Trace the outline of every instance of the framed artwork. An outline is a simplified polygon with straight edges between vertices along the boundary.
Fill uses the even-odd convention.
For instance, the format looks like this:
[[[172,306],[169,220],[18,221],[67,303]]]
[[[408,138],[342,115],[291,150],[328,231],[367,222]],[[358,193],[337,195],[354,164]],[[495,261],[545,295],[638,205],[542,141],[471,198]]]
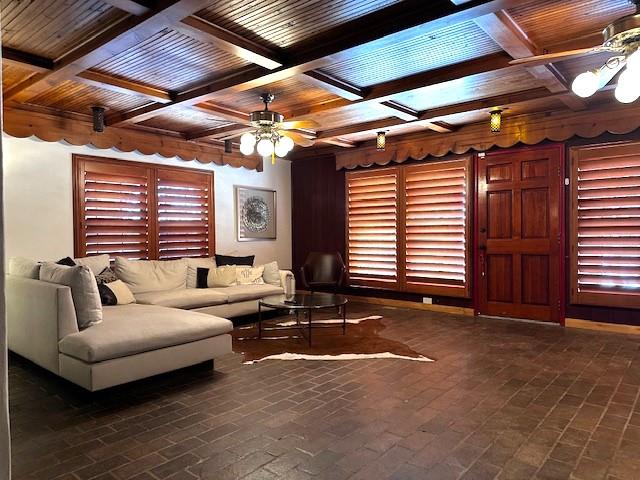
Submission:
[[[235,186],[237,236],[239,241],[249,241],[271,239],[276,239],[276,192],[273,190],[253,187]]]

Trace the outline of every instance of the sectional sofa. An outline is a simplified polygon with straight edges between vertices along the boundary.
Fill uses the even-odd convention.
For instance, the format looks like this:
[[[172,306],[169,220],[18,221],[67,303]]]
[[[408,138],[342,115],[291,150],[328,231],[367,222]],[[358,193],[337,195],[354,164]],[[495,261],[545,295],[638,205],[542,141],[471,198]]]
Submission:
[[[9,349],[60,376],[90,391],[94,391],[214,359],[231,351],[231,332],[233,325],[228,318],[256,312],[259,298],[282,293],[290,272],[278,271],[279,284],[236,285],[218,288],[196,288],[190,280],[197,265],[211,259],[185,259],[166,262],[116,260],[114,271],[128,285],[135,298],[135,303],[102,307],[102,322],[80,329],[71,287],[40,280],[35,270],[11,266],[19,263],[11,262],[6,280],[7,320],[7,336]],[[108,255],[99,260],[91,257],[91,268],[96,274],[109,264]]]

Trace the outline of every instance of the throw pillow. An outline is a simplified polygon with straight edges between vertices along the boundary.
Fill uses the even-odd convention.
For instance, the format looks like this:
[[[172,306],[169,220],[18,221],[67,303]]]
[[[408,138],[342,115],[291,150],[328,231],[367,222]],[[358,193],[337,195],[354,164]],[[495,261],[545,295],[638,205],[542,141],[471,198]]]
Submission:
[[[64,258],[57,261],[56,264],[60,265],[69,266],[76,266],[76,264],[74,261],[74,260],[67,256],[67,257]]]
[[[40,263],[30,259],[23,257],[12,257],[9,261],[8,274],[25,278],[38,279],[39,277]]]
[[[107,283],[115,282],[118,278],[113,270],[109,267],[107,267],[95,277],[98,285],[101,285]]]
[[[44,263],[40,269],[39,278],[43,281],[69,286],[74,304],[78,326],[80,330],[102,322],[102,308],[97,284],[94,276],[90,269],[86,266],[66,266],[53,263]]]
[[[230,265],[240,265],[253,266],[255,257],[255,255],[245,256],[231,256],[215,254],[215,262],[217,266]]]
[[[212,258],[187,258],[183,259],[187,262],[187,267],[186,288],[205,288],[207,287],[198,287],[198,283],[197,270],[200,268],[207,269],[215,269],[216,265]],[[205,284],[206,286],[206,274],[205,277]]]
[[[185,259],[173,260],[164,260],[160,261],[152,260],[130,260],[123,257],[116,257],[114,270],[118,278],[127,284],[134,294],[157,291],[181,289],[186,288],[187,267],[187,263]]]
[[[229,287],[236,284],[236,266],[222,266],[210,269],[204,268],[198,268],[197,273],[198,281],[197,288]]]
[[[264,265],[263,278],[264,282],[276,286],[281,286],[281,282],[278,263],[274,261]]]
[[[76,265],[82,265],[86,266],[90,268],[94,275],[98,275],[106,268],[110,266],[110,258],[109,254],[101,254],[92,256],[77,258],[73,259]]]
[[[242,285],[260,284],[264,284],[263,275],[264,269],[263,265],[258,267],[241,267],[236,269],[236,280],[237,284]]]
[[[120,280],[116,280],[112,282],[99,284],[98,287],[102,304],[106,306],[121,305],[135,303],[135,298],[130,290],[125,283]]]

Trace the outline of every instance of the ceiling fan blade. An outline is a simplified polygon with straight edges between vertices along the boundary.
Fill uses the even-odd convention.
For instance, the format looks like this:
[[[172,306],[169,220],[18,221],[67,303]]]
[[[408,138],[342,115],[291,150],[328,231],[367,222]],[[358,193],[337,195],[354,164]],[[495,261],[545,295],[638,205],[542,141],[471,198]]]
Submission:
[[[546,54],[535,56],[512,60],[509,64],[513,65],[523,65],[529,67],[544,65],[555,62],[576,58],[601,52],[605,49],[600,46],[594,47]]]
[[[314,140],[309,139],[304,136],[300,134],[295,132],[291,132],[287,131],[288,132],[282,132],[282,133],[290,138],[297,144],[304,147],[309,147],[314,145]]]
[[[302,120],[298,121],[293,121],[283,122],[280,126],[280,128],[285,130],[296,129],[313,129],[320,128],[321,125],[317,122],[313,120]]]

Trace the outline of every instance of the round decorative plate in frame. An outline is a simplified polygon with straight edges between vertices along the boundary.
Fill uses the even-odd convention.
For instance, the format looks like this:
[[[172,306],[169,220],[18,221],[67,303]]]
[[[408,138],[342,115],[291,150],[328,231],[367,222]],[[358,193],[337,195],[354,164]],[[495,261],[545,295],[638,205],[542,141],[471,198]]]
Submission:
[[[256,196],[252,196],[247,199],[242,207],[241,216],[244,227],[251,232],[262,232],[266,231],[269,223],[270,213],[267,203],[261,198]]]

